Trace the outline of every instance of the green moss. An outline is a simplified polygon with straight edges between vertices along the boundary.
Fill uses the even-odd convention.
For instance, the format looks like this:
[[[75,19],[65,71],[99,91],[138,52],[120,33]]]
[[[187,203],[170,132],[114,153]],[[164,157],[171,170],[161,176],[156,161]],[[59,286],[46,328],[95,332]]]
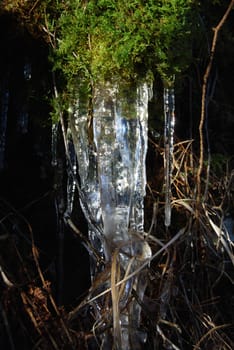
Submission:
[[[117,80],[135,82],[145,77],[150,70],[152,77],[158,72],[165,84],[170,84],[176,75],[180,74],[190,63],[192,59],[192,44],[196,29],[197,10],[196,6],[197,0],[131,0],[124,2],[120,0],[65,0],[61,1],[55,0],[43,0],[35,5],[34,1],[20,2],[16,0],[12,0],[8,3],[15,4],[14,10],[26,21],[38,24],[38,29],[51,45],[51,57],[55,70],[62,72],[67,82],[67,90],[73,89],[77,78],[88,88],[97,82],[113,81]]]
[[[78,76],[89,81],[108,81],[119,79],[127,81],[135,81],[142,78],[149,71],[158,71],[163,79],[169,84],[173,76],[185,69],[191,60],[191,40],[195,9],[192,1],[179,0],[161,1],[148,1],[132,0],[127,2],[107,0],[97,1],[91,0],[87,2],[81,1],[64,1],[61,13],[57,22],[57,46],[54,52],[54,64],[57,69],[62,69],[68,80]]]

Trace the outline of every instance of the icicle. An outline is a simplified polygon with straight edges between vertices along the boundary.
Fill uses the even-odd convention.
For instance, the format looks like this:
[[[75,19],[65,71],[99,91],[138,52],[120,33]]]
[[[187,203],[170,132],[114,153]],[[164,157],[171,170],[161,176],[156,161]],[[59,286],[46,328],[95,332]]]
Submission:
[[[58,123],[54,122],[52,123],[51,136],[51,164],[53,167],[57,166],[57,161],[58,163],[57,156],[57,149],[58,131]]]
[[[74,104],[70,110],[69,124],[71,129],[71,133],[77,158],[79,179],[80,181],[79,196],[80,204],[88,223],[89,229],[89,239],[95,251],[99,254],[100,258],[104,258],[104,248],[105,242],[102,233],[102,223],[101,212],[100,195],[97,170],[97,156],[94,145],[90,139],[88,127],[88,116],[87,112],[88,108],[88,103],[86,99],[82,99],[80,98],[78,102]],[[90,250],[90,257],[91,279],[93,280],[98,270],[97,257],[93,255]]]
[[[117,111],[117,87],[97,87],[95,92],[94,107],[94,140],[97,151],[98,175],[99,184],[100,188],[101,200],[102,217],[104,229],[104,234],[107,244],[105,251],[106,259],[110,260],[113,249],[119,242],[128,240],[128,226],[130,210],[130,201],[132,193],[131,184],[132,176],[131,172],[132,166],[129,151],[129,145],[126,136],[129,125]]]
[[[74,200],[76,185],[77,165],[75,150],[71,134],[71,131],[68,127],[67,134],[67,145],[69,156],[69,163],[67,166],[67,201],[66,210],[64,216],[65,218],[69,218],[71,216],[73,208]]]
[[[224,228],[228,236],[233,243],[234,241],[234,218],[229,214],[231,213],[227,213],[224,218],[223,223]]]
[[[137,87],[133,86],[113,87],[105,86],[96,91],[96,96],[94,106],[94,136],[98,157],[98,170],[101,198],[102,213],[104,228],[104,233],[107,244],[106,258],[110,260],[115,249],[119,249],[119,263],[125,273],[129,267],[132,255],[136,258],[129,272],[134,270],[144,261],[150,257],[151,251],[147,244],[140,235],[144,229],[144,221],[143,200],[145,193],[146,178],[145,173],[145,160],[147,145],[148,94],[147,83]],[[119,302],[119,309],[124,311],[120,312],[121,334],[121,339],[115,339],[114,342],[119,344],[119,349],[139,349],[140,341],[144,341],[144,335],[139,331],[141,307],[135,302],[129,303],[133,287],[140,299],[144,296],[145,286],[144,272],[128,281]],[[128,312],[124,309],[129,302]]]
[[[9,91],[7,88],[3,90],[1,98],[1,106],[0,125],[0,170],[3,170],[5,166],[5,151],[6,139],[7,121],[8,117],[9,97]]]
[[[172,177],[173,159],[173,150],[174,136],[175,114],[175,103],[174,88],[164,88],[164,115],[165,119],[164,130],[164,142],[165,154],[164,158],[165,178],[165,227],[169,227],[171,223],[171,181]]]
[[[78,164],[78,169],[80,181],[80,188],[82,197],[80,198],[82,207],[84,208],[85,214],[88,222],[93,223],[94,221],[97,225],[101,225],[100,202],[100,195],[98,183],[96,153],[92,143],[90,142],[89,138],[87,120],[87,116],[80,105],[74,106],[74,113],[75,114],[71,115],[70,121],[71,131],[77,158]],[[100,234],[97,231],[96,234]]]
[[[29,115],[27,111],[22,111],[19,115],[17,121],[17,128],[20,133],[25,134],[28,132],[28,125]]]
[[[32,70],[31,63],[26,60],[26,61],[23,68],[24,79],[27,81],[31,80],[32,74]]]
[[[136,112],[136,116],[137,123],[136,128],[131,128],[132,132],[136,132],[136,140],[134,160],[134,181],[135,181],[132,205],[130,221],[130,226],[132,230],[143,233],[144,229],[144,201],[146,182],[146,170],[144,165],[145,163],[147,149],[148,131],[148,100],[151,99],[150,88],[147,84],[143,84],[137,88]],[[132,138],[132,134],[128,136]]]
[[[78,168],[80,183],[80,201],[89,225],[89,238],[96,251],[110,263],[116,251],[122,279],[127,271],[132,272],[151,256],[151,250],[141,235],[144,229],[144,213],[143,200],[145,193],[146,178],[145,171],[145,159],[147,147],[148,89],[147,83],[137,87],[130,85],[121,86],[107,84],[94,87],[93,116],[88,115],[88,100],[80,98],[74,107],[70,117],[70,127],[78,162]],[[114,339],[115,344],[119,344],[119,349],[138,349],[140,342],[144,342],[145,334],[139,332],[141,307],[135,301],[130,299],[133,288],[141,301],[143,297],[146,285],[144,272],[128,281],[124,287],[117,307],[120,311],[119,322],[114,322],[115,327],[121,327],[121,332],[114,328],[113,333],[119,339]],[[103,337],[103,346],[111,347],[109,337],[106,332]],[[97,271],[94,258],[91,273],[93,280]],[[99,300],[96,304],[97,318],[101,317]],[[110,280],[106,282],[105,288],[110,287]]]

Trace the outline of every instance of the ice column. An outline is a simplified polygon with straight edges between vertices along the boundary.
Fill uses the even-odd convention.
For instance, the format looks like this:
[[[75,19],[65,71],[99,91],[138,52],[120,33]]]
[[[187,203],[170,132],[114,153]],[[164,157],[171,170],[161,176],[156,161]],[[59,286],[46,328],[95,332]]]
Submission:
[[[69,159],[67,162],[67,187],[66,210],[64,214],[65,219],[66,218],[70,218],[72,214],[74,201],[76,186],[77,166],[76,154],[75,152],[74,145],[71,134],[71,130],[68,128],[67,132],[66,137],[67,150]]]
[[[165,151],[164,156],[165,181],[165,227],[169,227],[171,223],[171,184],[173,164],[173,151],[174,137],[175,115],[175,103],[174,88],[164,88],[164,122],[165,120],[164,129],[164,147]]]
[[[57,166],[57,150],[58,132],[58,124],[57,122],[53,122],[52,124],[51,133],[51,156],[52,154],[51,164],[53,167]]]
[[[144,199],[146,182],[145,165],[145,160],[147,148],[147,130],[149,89],[146,83],[138,86],[131,84],[113,85],[107,84],[95,86],[93,98],[93,109],[92,114],[88,113],[87,101],[80,99],[70,119],[70,126],[77,157],[80,182],[80,201],[89,224],[89,234],[91,243],[95,249],[105,260],[107,264],[113,262],[113,256],[117,257],[121,279],[125,276],[126,270],[130,274],[151,256],[150,248],[143,238],[144,224]],[[144,341],[144,334],[138,331],[140,324],[140,313],[141,309],[132,295],[133,289],[139,299],[143,298],[146,286],[144,272],[128,280],[123,286],[117,307],[119,311],[119,318],[117,323],[113,306],[113,341],[116,345],[116,349],[140,349],[140,341]],[[109,337],[103,337],[103,348],[108,347]],[[92,268],[92,273],[94,278],[96,268]],[[116,331],[117,327],[120,331]]]
[[[89,229],[89,239],[94,250],[89,252],[91,261],[91,278],[93,279],[98,269],[98,264],[97,257],[99,256],[100,259],[104,258],[104,248],[105,242],[104,242],[102,218],[101,213],[100,194],[97,169],[97,155],[94,143],[90,136],[90,129],[92,126],[88,112],[89,108],[87,99],[80,97],[74,104],[70,114],[69,122],[78,165],[79,183],[79,197],[81,206],[88,223]],[[92,253],[96,251],[97,255]]]

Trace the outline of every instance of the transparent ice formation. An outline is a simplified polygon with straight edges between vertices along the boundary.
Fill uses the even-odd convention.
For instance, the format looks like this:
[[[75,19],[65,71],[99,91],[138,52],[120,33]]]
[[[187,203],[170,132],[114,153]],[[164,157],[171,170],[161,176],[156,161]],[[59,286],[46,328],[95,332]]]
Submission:
[[[143,238],[144,224],[144,201],[146,181],[145,162],[147,147],[147,130],[149,89],[146,83],[137,87],[129,84],[117,85],[106,84],[97,86],[94,91],[92,116],[88,112],[88,100],[80,97],[74,106],[70,118],[70,127],[78,163],[78,169],[80,185],[80,202],[89,225],[89,235],[90,241],[94,248],[107,264],[112,261],[113,255],[117,250],[121,278],[125,276],[126,270],[130,274],[151,256],[151,250]],[[114,341],[118,349],[140,349],[140,343],[145,341],[145,333],[139,331],[141,307],[132,296],[133,289],[137,293],[139,300],[143,298],[146,286],[144,271],[125,282],[118,306],[120,311],[119,322],[120,332],[116,332],[115,323],[113,323]],[[91,273],[93,279],[97,271],[97,262],[92,256]],[[103,348],[110,346],[108,336],[103,336]],[[100,305],[95,308],[101,319]]]
[[[97,154],[95,148],[90,139],[89,132],[88,102],[85,98],[84,102],[80,97],[79,102],[75,103],[70,114],[70,127],[76,155],[77,159],[79,179],[79,196],[81,207],[87,220],[89,228],[89,237],[91,244],[100,256],[100,259],[104,258],[104,248],[105,242],[103,234],[103,227],[100,202],[100,194],[97,170]],[[91,279],[94,279],[97,272],[97,261],[95,255],[94,257],[90,251]]]
[[[28,131],[29,114],[27,111],[23,111],[23,109],[19,114],[17,121],[17,127],[18,131],[22,133],[22,134],[26,134]]]
[[[31,63],[27,61],[26,61],[23,68],[24,79],[27,81],[31,80],[32,74],[32,70]]]
[[[69,163],[67,166],[67,183],[66,210],[64,216],[68,218],[71,217],[71,216],[73,209],[74,200],[76,187],[76,180],[75,180],[77,173],[77,163],[75,151],[70,129],[68,127],[67,134],[67,141],[66,139],[67,148],[69,159]]]
[[[56,166],[57,164],[57,149],[58,131],[58,123],[54,122],[52,123],[51,138],[51,152],[52,156],[51,163],[52,166]]]
[[[223,221],[223,224],[231,241],[234,242],[234,218],[228,213],[225,217]]]
[[[173,88],[164,88],[164,122],[165,120],[164,127],[164,147],[165,151],[164,158],[165,180],[165,227],[169,227],[171,223],[171,185],[173,165],[173,152],[174,138],[175,116],[175,97]]]

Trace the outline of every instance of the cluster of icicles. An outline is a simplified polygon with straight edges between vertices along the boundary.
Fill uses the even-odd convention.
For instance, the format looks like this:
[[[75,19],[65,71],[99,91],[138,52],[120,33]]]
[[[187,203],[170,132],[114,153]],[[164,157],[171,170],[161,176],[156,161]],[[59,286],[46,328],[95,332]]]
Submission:
[[[95,301],[93,305],[97,321],[96,326],[107,330],[102,333],[101,340],[101,349],[110,349],[114,343],[114,349],[141,349],[143,344],[146,340],[146,334],[140,330],[141,312],[140,304],[143,299],[146,287],[145,269],[139,270],[151,257],[151,250],[148,244],[144,239],[144,200],[146,184],[146,175],[145,162],[148,139],[148,102],[151,97],[151,88],[145,83],[138,86],[123,86],[107,84],[95,87],[93,101],[93,112],[91,116],[88,111],[88,100],[78,94],[77,99],[70,111],[69,123],[66,135],[67,152],[69,163],[66,217],[72,214],[75,188],[78,187],[80,203],[89,225],[89,239],[92,249],[88,248],[90,253],[91,275],[94,285],[98,281],[99,286],[92,296]],[[165,89],[164,97],[165,123],[165,195],[165,225],[170,226],[171,209],[170,205],[174,120],[174,91]],[[94,298],[106,290],[110,290],[111,297],[107,300],[105,296]],[[56,139],[57,126],[53,124],[52,133],[52,141]],[[100,265],[100,260],[105,261],[105,267]],[[112,324],[111,330],[106,325]],[[137,269],[138,273],[134,274]]]
[[[140,308],[139,304],[132,295],[134,290],[139,300],[143,299],[146,286],[145,271],[129,277],[144,262],[151,257],[151,250],[143,236],[144,230],[144,201],[146,181],[145,166],[145,160],[147,148],[147,133],[149,88],[146,83],[136,88],[132,87],[131,93],[128,89],[107,85],[95,87],[92,118],[88,115],[86,101],[79,100],[70,116],[70,132],[74,145],[77,158],[81,194],[80,198],[81,204],[89,224],[89,238],[93,248],[105,262],[105,266],[99,269],[97,258],[91,254],[91,273],[93,281],[105,272],[106,280],[101,282],[96,293],[99,293],[106,289],[111,288],[111,296],[109,300],[104,297],[96,299],[94,306],[98,326],[105,328],[106,324],[112,324],[112,330],[103,332],[101,339],[103,349],[109,349],[113,343],[116,349],[140,349],[145,339],[145,333],[140,331]]]
[[[146,286],[145,270],[134,274],[134,272],[151,259],[151,250],[144,238],[144,201],[146,182],[145,160],[147,151],[148,117],[148,102],[151,97],[151,88],[144,83],[138,86],[122,86],[105,84],[101,86],[96,86],[93,101],[93,112],[91,117],[88,111],[88,100],[78,95],[77,99],[70,111],[69,123],[66,132],[66,147],[68,162],[67,204],[65,216],[69,218],[73,210],[74,193],[78,188],[80,203],[89,225],[89,239],[92,250],[88,247],[90,255],[91,275],[93,284],[104,271],[106,278],[95,293],[99,294],[109,288],[111,297],[108,302],[104,297],[97,298],[93,304],[96,314],[97,324],[104,329],[106,324],[112,324],[112,331],[104,331],[101,340],[103,349],[109,349],[111,344],[115,344],[115,349],[140,349],[146,338],[145,332],[140,331],[141,309],[139,302],[143,300]],[[169,226],[171,218],[171,181],[174,125],[174,90],[164,89],[165,129],[165,226]],[[9,92],[7,88],[1,88],[0,149],[0,168],[4,169],[4,160],[9,99]],[[59,125],[53,124],[52,129],[52,163],[56,164],[57,158],[56,151],[57,147],[56,142]],[[27,128],[28,115],[25,113],[19,116],[18,123],[24,133]],[[26,81],[31,78],[30,67],[24,66],[24,73]],[[103,304],[106,308],[106,319],[103,320]],[[100,265],[100,261],[105,261],[104,265]]]

